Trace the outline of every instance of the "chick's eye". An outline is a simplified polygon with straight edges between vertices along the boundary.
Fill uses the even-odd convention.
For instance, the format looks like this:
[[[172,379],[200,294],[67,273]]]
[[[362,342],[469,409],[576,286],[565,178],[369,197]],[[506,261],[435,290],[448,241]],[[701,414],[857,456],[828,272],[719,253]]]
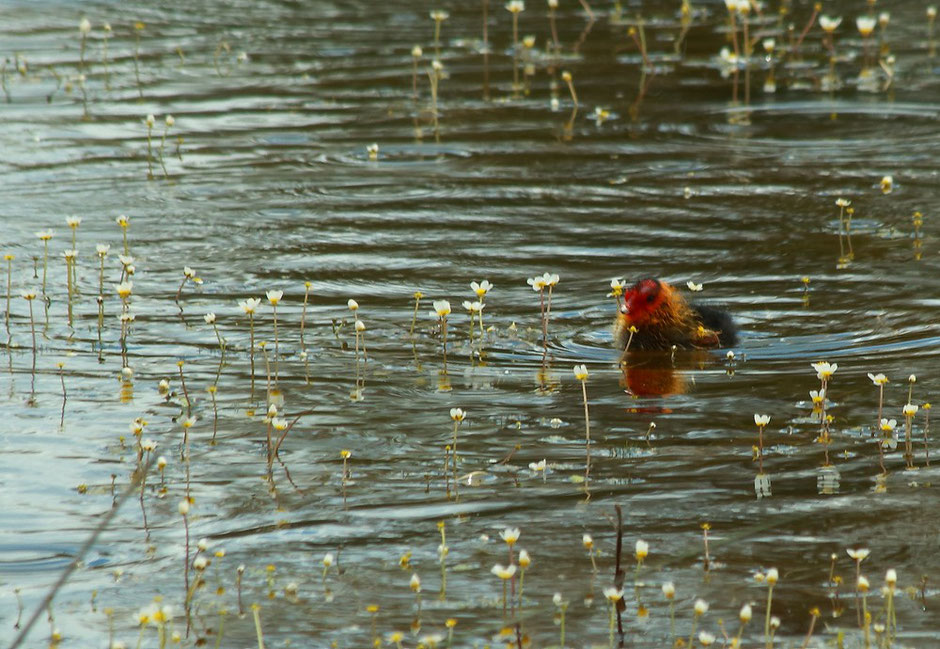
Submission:
[[[655,295],[653,294],[648,294],[646,297],[646,301],[649,305],[650,304],[654,301],[655,297]]]

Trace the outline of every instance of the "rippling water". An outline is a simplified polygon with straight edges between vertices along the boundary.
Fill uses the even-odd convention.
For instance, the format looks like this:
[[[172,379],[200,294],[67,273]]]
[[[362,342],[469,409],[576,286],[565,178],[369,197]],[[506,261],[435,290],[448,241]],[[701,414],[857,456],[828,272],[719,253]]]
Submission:
[[[859,647],[849,546],[873,549],[863,566],[876,592],[888,567],[917,595],[898,597],[899,635],[904,646],[934,646],[938,529],[935,471],[918,445],[915,471],[905,471],[901,450],[889,453],[883,484],[871,435],[879,396],[866,373],[886,373],[885,415],[899,420],[915,372],[912,402],[923,405],[938,391],[937,245],[940,85],[921,3],[879,2],[892,16],[882,44],[895,58],[893,83],[858,81],[866,49],[853,24],[864,2],[836,2],[826,11],[846,17],[835,38],[837,89],[825,89],[828,64],[818,26],[808,31],[798,63],[776,67],[777,93],[763,92],[768,64],[756,54],[745,105],[744,73],[724,77],[718,53],[729,37],[724,3],[698,3],[680,57],[674,53],[681,3],[629,3],[619,19],[609,3],[596,2],[593,24],[573,0],[558,9],[560,60],[553,58],[547,9],[533,1],[520,16],[520,34],[536,36],[526,88],[513,92],[512,22],[500,2],[489,7],[487,56],[483,57],[481,3],[451,4],[441,31],[438,129],[435,133],[427,69],[435,50],[428,2],[282,2],[122,3],[12,2],[2,29],[6,102],[0,105],[2,250],[11,255],[12,300],[5,353],[0,566],[3,639],[13,640],[18,596],[29,614],[131,480],[137,458],[129,423],[141,416],[169,466],[149,476],[144,500],[125,503],[51,609],[66,646],[104,645],[113,608],[115,639],[136,643],[136,611],[159,595],[177,610],[173,628],[183,632],[185,533],[176,505],[186,494],[179,419],[187,410],[176,361],[182,361],[193,412],[190,535],[221,549],[195,598],[195,629],[183,643],[216,642],[220,607],[227,610],[222,647],[255,643],[250,604],[258,603],[268,646],[367,646],[373,633],[367,605],[377,604],[376,632],[407,631],[405,647],[456,618],[455,646],[481,645],[502,628],[501,587],[489,567],[508,558],[497,532],[514,525],[531,555],[519,630],[536,646],[559,644],[554,592],[568,599],[567,645],[606,644],[609,609],[600,590],[614,581],[614,504],[624,510],[627,645],[665,647],[672,637],[660,583],[676,582],[678,634],[688,636],[696,596],[712,603],[698,627],[718,633],[718,618],[733,622],[741,603],[766,599],[751,573],[776,566],[782,575],[773,600],[785,641],[798,647],[815,605],[823,610],[813,643],[831,642],[842,628]],[[702,299],[728,304],[742,328],[733,364],[721,352],[631,355],[624,374],[611,347],[609,280],[648,276],[704,283]],[[285,440],[271,482],[266,481],[265,364],[258,351],[252,381],[248,323],[237,301],[280,288],[278,376],[287,417],[305,413]],[[130,215],[129,245],[136,269],[126,359],[134,378],[121,380],[118,214]],[[808,391],[819,386],[810,362],[838,362],[829,391],[834,469],[825,470]],[[800,33],[812,10],[800,2],[779,26],[776,3],[750,25],[751,36],[776,38],[778,55]],[[460,497],[447,498],[443,468],[454,406],[469,413],[459,432]],[[487,278],[496,286],[485,300],[486,339],[468,342],[469,281]],[[538,297],[524,280],[546,271],[558,273],[546,348],[541,343]],[[68,326],[64,250],[72,247],[65,216],[80,215],[74,325]],[[773,496],[755,498],[754,412],[770,414],[764,462]],[[35,367],[28,306],[19,291],[41,286],[44,228],[51,228],[46,306],[34,301],[38,346]],[[574,363],[587,363],[592,440],[590,482],[585,486],[584,419]],[[108,243],[104,328],[98,348],[96,243]],[[840,262],[838,197],[853,201],[852,259]],[[446,374],[430,302],[450,299]],[[654,74],[646,74],[627,27],[641,11]],[[369,362],[357,363],[349,297],[359,301]],[[438,521],[445,521],[449,549],[446,598],[439,598]],[[86,110],[82,100],[78,21],[85,15],[93,23],[85,53]],[[256,318],[257,338],[273,348],[272,311],[266,304]],[[633,587],[633,546],[640,537],[652,552]],[[702,573],[702,522],[710,523],[712,571]],[[147,114],[155,115],[154,146],[153,178],[148,180]],[[188,264],[205,282],[183,287],[179,309],[173,300]],[[580,538],[592,533],[598,550],[596,578]],[[827,586],[832,553],[843,585],[836,600]],[[421,613],[407,582],[414,571],[425,583]],[[206,314],[213,311],[228,345],[223,359]],[[422,46],[416,99],[411,96],[414,45]],[[42,645],[51,627],[42,619],[25,645]],[[300,333],[306,281],[312,282],[305,322],[306,363]],[[763,637],[762,603],[748,632],[755,644]],[[571,71],[580,106],[574,107],[560,71]],[[321,558],[329,551],[339,559],[324,582]],[[424,293],[412,338],[413,292]],[[245,565],[240,616],[235,575]],[[869,603],[878,622],[884,600],[876,594]],[[918,238],[911,222],[915,210],[925,215]],[[104,20],[113,27],[103,64]],[[914,435],[923,435],[923,408],[914,420]],[[344,487],[342,449],[352,451]],[[893,175],[893,192],[880,192],[884,175]],[[217,420],[208,386],[217,385]],[[528,467],[545,458],[545,476]]]

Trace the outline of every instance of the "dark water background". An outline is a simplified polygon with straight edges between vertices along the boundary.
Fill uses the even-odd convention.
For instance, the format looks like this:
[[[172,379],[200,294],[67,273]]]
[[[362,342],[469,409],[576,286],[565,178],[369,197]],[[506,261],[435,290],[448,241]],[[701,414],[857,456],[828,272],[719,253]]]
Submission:
[[[740,73],[737,105],[717,54],[729,34],[724,4],[697,2],[682,56],[674,54],[680,2],[625,3],[621,20],[602,2],[591,24],[576,1],[562,0],[557,19],[562,59],[553,58],[546,5],[530,1],[520,17],[520,35],[536,35],[528,88],[513,92],[512,19],[499,2],[489,8],[487,68],[481,50],[481,3],[449,3],[441,33],[438,132],[433,125],[427,69],[434,52],[431,2],[7,2],[0,28],[8,100],[0,105],[0,246],[12,260],[13,299],[1,386],[4,417],[0,427],[0,638],[13,640],[18,588],[28,614],[129,482],[136,460],[129,424],[140,416],[168,463],[164,498],[155,474],[148,479],[146,530],[139,502],[126,503],[52,607],[65,646],[106,646],[109,606],[118,640],[137,642],[136,611],[158,595],[177,610],[173,628],[182,631],[184,532],[176,507],[183,495],[180,360],[193,398],[191,535],[227,552],[209,568],[189,645],[218,625],[218,609],[228,609],[222,647],[255,644],[251,615],[238,616],[234,569],[244,563],[243,604],[259,603],[268,646],[369,646],[371,603],[380,635],[406,630],[406,647],[456,617],[455,646],[482,645],[503,626],[500,584],[489,568],[507,557],[498,531],[517,526],[534,563],[526,573],[522,630],[537,647],[559,643],[552,594],[568,598],[568,645],[607,644],[608,609],[600,590],[613,581],[615,503],[624,508],[626,563],[638,537],[652,547],[636,588],[628,571],[625,621],[628,646],[667,646],[671,632],[659,584],[676,582],[679,635],[688,635],[694,597],[712,604],[698,628],[737,630],[737,608],[767,595],[751,573],[774,566],[782,573],[773,604],[788,643],[799,646],[814,605],[822,609],[815,645],[844,629],[857,646],[850,547],[866,546],[877,622],[883,571],[897,568],[900,587],[918,589],[897,604],[902,645],[932,647],[937,633],[938,529],[936,470],[918,445],[917,471],[905,471],[900,450],[888,454],[888,477],[878,489],[878,452],[869,432],[877,416],[877,390],[865,374],[886,373],[885,413],[900,421],[912,372],[914,404],[935,399],[940,341],[937,244],[940,83],[921,2],[877,2],[892,17],[882,41],[897,61],[890,89],[882,69],[859,82],[865,48],[853,23],[864,2],[827,3],[826,13],[845,17],[836,34],[838,88],[824,89],[828,65],[817,26],[807,34],[799,59],[776,71],[777,93],[763,92],[768,65],[755,54],[748,106]],[[733,366],[721,352],[635,357],[625,377],[610,346],[611,277],[703,282],[702,298],[727,304],[743,328]],[[288,417],[307,410],[280,450],[296,489],[275,463],[275,494],[265,476],[264,365],[259,356],[252,393],[247,322],[237,302],[279,288],[280,384]],[[119,214],[130,215],[129,240],[136,267],[127,360],[135,375],[122,385],[118,295]],[[810,362],[838,362],[830,390],[835,471],[822,472],[823,450],[807,392],[819,386]],[[468,411],[459,439],[460,474],[477,473],[456,502],[446,497],[442,470],[454,406]],[[749,29],[785,48],[811,15],[810,3],[793,3],[779,30],[776,1]],[[34,373],[28,309],[19,291],[40,285],[43,229],[51,228],[47,310],[37,298],[38,348]],[[774,495],[756,499],[753,413],[770,414],[765,463]],[[63,250],[71,247],[67,215],[79,215],[75,325],[68,326]],[[525,278],[558,272],[546,355],[541,344],[538,299]],[[487,337],[467,345],[469,281],[492,281],[484,312]],[[574,363],[587,363],[593,445],[586,499],[583,412]],[[107,243],[104,349],[97,349],[97,243]],[[853,259],[839,263],[838,197],[853,201]],[[447,371],[444,375],[431,299],[450,299]],[[358,299],[370,361],[357,369],[348,298]],[[148,180],[147,114],[156,115],[155,148],[172,113],[163,159]],[[647,76],[627,29],[640,11],[654,71]],[[447,522],[447,599],[439,600],[438,521]],[[93,22],[86,50],[86,117],[79,78],[81,17]],[[205,281],[182,293],[183,318],[173,300],[187,264]],[[305,281],[312,282],[304,365],[299,335]],[[713,571],[702,573],[701,523],[711,523]],[[229,344],[222,367],[214,333],[201,316],[211,310]],[[844,614],[826,585],[834,552]],[[413,571],[425,582],[421,616],[407,583]],[[592,533],[599,552],[597,578],[580,541]],[[422,45],[417,99],[412,98],[412,46]],[[257,316],[258,339],[273,340],[268,305]],[[206,388],[217,381],[218,444],[212,447],[213,407]],[[576,114],[560,71],[571,71],[580,103]],[[45,645],[50,626],[43,618],[26,645]],[[339,552],[338,564],[323,584],[321,557]],[[764,609],[758,605],[748,635],[761,641]],[[416,290],[424,293],[414,339],[409,334]],[[350,483],[342,487],[340,450],[350,449]],[[107,74],[102,62],[103,20],[111,23]],[[145,23],[139,33],[139,86],[135,77],[135,20]],[[60,361],[68,396],[61,427]],[[911,222],[914,211],[925,214],[919,242]],[[169,402],[156,389],[161,377],[173,383]],[[894,191],[883,195],[878,182],[890,173]],[[399,568],[399,556],[411,551],[412,570]],[[527,466],[544,458],[546,479]],[[282,593],[289,581],[300,586],[296,599]]]

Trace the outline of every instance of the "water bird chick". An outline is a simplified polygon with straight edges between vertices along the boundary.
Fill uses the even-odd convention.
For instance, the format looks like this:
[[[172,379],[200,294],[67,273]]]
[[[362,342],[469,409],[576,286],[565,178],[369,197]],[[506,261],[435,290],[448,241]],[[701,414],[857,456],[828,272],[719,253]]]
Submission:
[[[735,345],[737,338],[737,328],[731,316],[726,310],[713,306],[687,302],[677,289],[665,282],[650,277],[639,281],[624,293],[614,327],[614,339],[618,348],[625,349],[629,340],[630,349],[647,350],[669,350],[674,346],[685,349],[725,347]],[[635,327],[631,340],[631,327]]]

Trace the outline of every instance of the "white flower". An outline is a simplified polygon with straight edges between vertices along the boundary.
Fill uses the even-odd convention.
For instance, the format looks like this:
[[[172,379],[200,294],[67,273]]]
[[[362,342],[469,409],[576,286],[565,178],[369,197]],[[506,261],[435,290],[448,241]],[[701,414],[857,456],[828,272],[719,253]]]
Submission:
[[[637,540],[635,546],[635,555],[637,559],[641,561],[647,557],[649,552],[649,547],[648,543],[642,540]]]
[[[417,45],[415,45],[412,49],[411,53],[414,58],[419,58],[423,55],[423,51],[421,47]]]
[[[50,240],[54,234],[52,230],[46,229],[48,230],[43,230],[36,232],[36,236],[41,240],[46,241]]]
[[[254,314],[261,302],[261,298],[248,298],[240,302],[239,301],[239,306],[245,314],[250,315]]]
[[[766,582],[772,586],[776,584],[779,578],[779,573],[776,568],[772,568],[767,571],[765,576]]]
[[[834,374],[838,368],[838,365],[834,363],[830,364],[829,362],[817,362],[810,365],[816,370],[818,379],[826,380]]]
[[[413,573],[409,583],[410,589],[417,593],[421,591],[421,581],[419,577],[416,573]]]
[[[363,321],[359,319],[356,319],[355,324],[355,328],[356,332],[360,333],[364,331],[365,331],[366,327]]]
[[[847,554],[854,560],[858,562],[862,561],[869,556],[870,550],[866,548],[860,548],[858,549],[847,549]]]
[[[172,127],[175,123],[175,118],[171,115],[167,115],[165,118],[165,125],[168,127]]]
[[[322,561],[323,566],[327,568],[331,567],[334,563],[334,557],[333,553],[329,552],[323,556]]]
[[[830,34],[834,32],[842,22],[842,17],[837,17],[833,18],[825,15],[820,15],[819,20],[820,27],[825,31]]]
[[[588,377],[588,370],[584,364],[582,364],[573,366],[573,372],[577,380],[582,381],[586,381]]]
[[[347,306],[351,311],[355,311],[358,310],[359,306],[357,301],[353,299],[349,299],[347,302]]]
[[[184,277],[188,279],[194,279],[195,277],[195,272],[191,267],[185,266],[184,265],[183,273]]]
[[[542,277],[540,276],[535,276],[527,279],[527,283],[532,287],[534,291],[540,291],[544,289],[546,285]]]
[[[180,515],[185,516],[189,514],[190,508],[190,504],[188,500],[184,499],[178,503],[178,511]]]
[[[88,18],[82,18],[79,24],[79,30],[81,34],[86,35],[90,32],[92,27],[90,22]]]
[[[103,257],[107,255],[110,249],[110,244],[96,244],[96,250],[97,254],[101,257]]]
[[[908,381],[911,383],[915,383],[917,379],[916,380],[916,375],[912,374],[910,376],[909,374]]]
[[[449,12],[442,10],[430,10],[430,18],[437,22],[441,22],[445,20],[449,17]]]
[[[491,569],[492,573],[497,576],[501,579],[507,580],[513,577],[516,571],[516,566],[512,564],[506,567],[505,567],[500,564],[495,564]]]
[[[561,593],[560,592],[556,592],[553,596],[552,600],[555,605],[559,607],[562,605],[563,601],[563,597]]]
[[[893,177],[890,175],[884,175],[880,182],[880,186],[883,193],[886,194],[891,193],[893,189]]]
[[[880,429],[885,432],[892,432],[896,427],[897,423],[897,419],[892,419],[882,418],[880,421]]]
[[[479,301],[463,301],[462,306],[471,314],[480,313],[485,305]]]
[[[195,558],[193,562],[193,568],[198,571],[204,571],[208,565],[208,561],[206,557],[200,556]]]
[[[874,17],[866,16],[859,16],[856,20],[856,24],[859,32],[864,37],[870,36],[874,29],[876,24],[876,20]]]
[[[897,582],[897,573],[895,569],[892,568],[887,570],[885,577],[885,581],[889,586],[893,587]]]
[[[527,550],[523,549],[519,553],[518,561],[520,567],[524,569],[531,565],[532,560]]]
[[[661,588],[664,595],[666,599],[671,600],[675,597],[675,588],[674,583],[670,581],[662,584]]]
[[[512,545],[517,541],[520,536],[520,532],[519,528],[507,528],[500,532],[500,536],[507,544]]]
[[[491,289],[492,291],[493,286],[488,280],[484,280],[479,283],[472,281],[470,284],[471,289],[476,293],[478,297],[483,298]]]
[[[153,127],[155,123],[155,116],[152,114],[148,114],[145,119],[145,122],[148,128],[148,129]]]
[[[445,300],[433,300],[434,315],[439,318],[443,318],[451,313],[451,307],[449,301]]]
[[[82,221],[82,218],[77,216],[70,216],[66,218],[66,222],[69,227],[73,229],[78,228]]]
[[[740,610],[739,615],[739,619],[742,624],[747,624],[752,618],[752,607],[748,604],[744,604]]]
[[[623,590],[615,587],[607,587],[602,590],[604,595],[610,602],[615,603],[623,598]]]
[[[868,591],[870,587],[870,583],[868,579],[863,575],[859,575],[857,583],[857,587],[858,591],[863,592],[863,593]]]
[[[770,421],[770,416],[768,415],[754,414],[754,421],[757,426],[762,427],[767,425]]]
[[[707,612],[709,607],[708,603],[701,599],[696,599],[694,603],[694,611],[697,616],[703,615]]]
[[[283,291],[279,290],[271,290],[266,292],[266,296],[272,306],[276,306],[279,303],[283,296]]]
[[[591,535],[585,533],[582,537],[582,543],[585,549],[589,550],[593,548],[594,543]]]
[[[809,394],[813,403],[816,404],[821,404],[825,400],[826,392],[825,388],[820,390],[813,390],[809,391]]]
[[[205,314],[204,317],[206,324],[211,324],[215,323],[216,319],[216,315],[214,313],[210,312]]]
[[[840,197],[835,202],[835,204],[841,208],[847,207],[851,205],[851,201],[848,200]]]
[[[689,289],[694,292],[699,292],[703,290],[703,284],[700,283],[698,284],[691,280],[686,283]]]
[[[198,418],[194,415],[181,419],[181,425],[186,429],[190,429],[196,422]]]
[[[118,259],[122,265],[122,266],[127,267],[133,265],[134,261],[133,257],[129,255],[119,255]]]
[[[460,408],[450,408],[450,417],[455,421],[462,421],[466,418],[466,413]]]
[[[116,223],[122,228],[126,229],[129,225],[129,217],[125,215],[121,215],[116,218]]]
[[[148,452],[155,450],[156,446],[156,442],[148,437],[141,442],[141,449]]]
[[[712,645],[715,640],[715,636],[707,631],[701,631],[698,637],[699,641],[702,645],[706,647]]]
[[[506,3],[505,7],[510,13],[517,14],[525,10],[525,8],[523,0],[510,0]]]
[[[129,281],[126,281],[119,284],[115,285],[116,290],[118,294],[122,299],[126,299],[131,295],[133,288],[133,282]]]
[[[912,417],[919,411],[919,406],[915,404],[908,403],[903,407],[902,411],[905,417]]]
[[[882,373],[874,375],[868,372],[868,378],[876,385],[880,386],[886,384],[888,381],[887,377]]]

